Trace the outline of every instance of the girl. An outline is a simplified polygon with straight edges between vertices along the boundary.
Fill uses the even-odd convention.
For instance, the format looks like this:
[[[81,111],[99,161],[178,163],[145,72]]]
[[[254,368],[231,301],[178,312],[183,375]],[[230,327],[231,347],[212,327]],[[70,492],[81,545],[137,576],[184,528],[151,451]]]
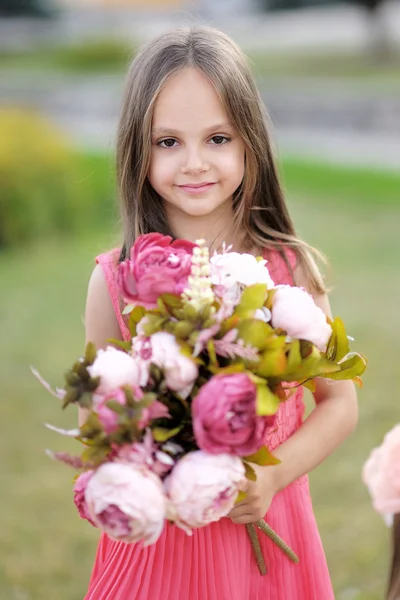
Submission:
[[[219,248],[223,240],[237,251],[266,255],[274,282],[305,286],[327,314],[331,314],[322,281],[308,253],[308,247],[297,238],[284,199],[273,158],[263,105],[243,54],[227,36],[215,29],[202,28],[176,31],[163,35],[142,49],[133,62],[129,72],[118,133],[117,172],[124,229],[123,249],[99,256],[89,284],[86,315],[86,338],[102,348],[108,338],[128,338],[129,334],[121,314],[121,305],[115,281],[115,268],[118,261],[126,257],[136,237],[141,233],[158,232],[192,240],[204,237],[211,248]],[[357,402],[352,382],[341,382],[330,387],[321,379],[315,392],[316,408],[304,424],[302,394],[300,390],[280,407],[275,427],[265,442],[282,462],[276,467],[258,467],[257,482],[248,484],[246,499],[235,506],[228,518],[188,534],[168,523],[159,542],[149,547],[114,542],[102,535],[86,600],[330,600],[334,598],[324,554],[313,514],[306,474],[328,456],[354,429],[357,419]],[[299,555],[300,564],[293,564],[264,534],[259,537],[268,569],[267,576],[260,576],[244,525],[266,516],[268,522]]]
[[[392,542],[393,546],[392,555],[392,561],[388,587],[387,600],[400,600],[400,514],[395,514],[393,523]]]

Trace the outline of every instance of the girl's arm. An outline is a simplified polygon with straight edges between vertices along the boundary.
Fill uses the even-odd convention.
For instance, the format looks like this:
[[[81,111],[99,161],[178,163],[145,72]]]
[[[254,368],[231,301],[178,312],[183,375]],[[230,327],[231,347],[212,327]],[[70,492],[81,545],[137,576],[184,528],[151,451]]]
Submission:
[[[236,522],[244,524],[254,522],[264,517],[275,494],[300,477],[315,468],[337,448],[350,434],[355,428],[358,418],[357,398],[354,384],[350,381],[330,382],[321,378],[316,380],[316,391],[314,395],[316,405],[311,414],[293,436],[284,442],[274,451],[274,455],[282,462],[278,466],[256,467],[257,482],[246,481],[247,497],[235,506],[229,516]],[[316,304],[331,318],[331,312],[327,295],[313,295]],[[296,269],[296,281],[299,286],[307,287],[306,279],[303,273]]]
[[[106,347],[108,338],[122,339],[118,322],[112,304],[104,275],[101,266],[97,265],[94,270],[89,281],[85,314],[85,323],[86,343],[93,342],[97,349]],[[79,425],[83,424],[87,417],[88,412],[84,409],[79,409]]]

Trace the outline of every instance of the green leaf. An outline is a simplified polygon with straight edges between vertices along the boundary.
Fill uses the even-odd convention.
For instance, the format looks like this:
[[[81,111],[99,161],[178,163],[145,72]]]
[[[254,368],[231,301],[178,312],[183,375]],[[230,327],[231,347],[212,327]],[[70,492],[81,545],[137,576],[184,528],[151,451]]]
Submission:
[[[256,409],[257,415],[262,416],[268,416],[273,415],[277,412],[280,402],[279,397],[275,395],[267,385],[258,385],[257,388]]]
[[[126,352],[129,352],[131,348],[131,344],[132,345],[130,341],[124,341],[112,338],[108,338],[110,339],[107,339],[107,343],[111,344]]]
[[[153,437],[156,442],[164,442],[171,438],[177,434],[181,431],[182,426],[179,426],[173,429],[168,429],[160,427],[156,427],[152,429],[152,431]]]
[[[247,497],[247,493],[241,490],[239,490],[237,497],[235,501],[235,504],[237,504],[241,502]]]
[[[132,303],[125,306],[122,312],[122,315],[127,315],[132,313],[132,312],[135,308],[135,304]]]
[[[302,386],[306,388],[312,392],[313,393],[315,393],[316,389],[316,384],[315,380],[307,380],[302,383]]]
[[[287,372],[287,360],[284,345],[285,347],[285,342],[282,338],[282,343],[280,348],[270,350],[269,348],[263,353],[261,359],[258,364],[256,370],[257,374],[264,378],[273,377],[278,377],[283,376],[283,374]]]
[[[344,380],[353,379],[363,374],[365,370],[367,365],[367,361],[361,354],[356,354],[351,357],[343,362],[339,365],[340,371],[334,373],[324,374],[325,377],[334,380]]]
[[[245,313],[249,311],[254,311],[257,309],[262,308],[267,294],[267,284],[255,284],[245,288],[242,295],[240,302],[235,311],[236,314]]]
[[[186,339],[190,336],[193,331],[193,325],[187,321],[181,321],[173,325],[173,332],[176,338],[181,339]]]
[[[320,376],[324,377],[328,374],[340,371],[340,366],[328,359],[314,346],[310,345],[311,352],[303,360],[299,367],[290,373],[284,373],[284,380],[289,382],[298,381],[303,381]]]
[[[349,353],[350,349],[349,342],[343,321],[338,317],[336,317],[333,322],[330,323],[332,328],[332,335],[328,343],[326,352],[326,356],[331,360],[337,362],[341,360]]]
[[[256,481],[257,479],[256,473],[252,466],[249,463],[245,462],[244,461],[245,473],[245,477],[251,481]]]
[[[299,367],[302,361],[300,349],[300,341],[296,339],[290,343],[290,347],[288,355],[287,364],[287,372],[291,372]]]
[[[225,375],[235,373],[239,373],[245,371],[245,366],[243,362],[236,362],[238,363],[233,363],[225,367],[220,367],[211,365],[211,363],[208,367],[208,370],[213,374],[223,374]]]
[[[200,319],[200,315],[199,313],[194,306],[190,303],[186,302],[183,309],[184,319],[190,322],[195,322]]]
[[[179,296],[167,293],[161,294],[161,298],[163,302],[166,306],[174,309],[181,308],[182,306],[182,298]]]
[[[86,365],[92,365],[96,358],[97,352],[96,347],[92,342],[88,342],[86,345],[85,353],[85,357],[84,357]]]
[[[268,346],[268,337],[271,336],[272,328],[266,323],[258,319],[251,318],[242,320],[237,327],[238,331],[238,339],[242,339],[246,345],[249,345],[258,349],[262,350]]]
[[[244,457],[244,460],[248,462],[257,464],[261,466],[275,465],[280,463],[281,461],[272,455],[267,448],[263,446],[255,453],[251,455]]]
[[[167,307],[160,296],[157,299],[157,306],[160,313],[163,317],[169,317],[169,313]]]
[[[106,402],[106,406],[111,410],[117,414],[122,415],[126,413],[126,407],[117,401],[113,399],[111,399]]]
[[[209,340],[207,344],[207,348],[211,364],[215,366],[218,366],[218,362],[214,344],[213,340]]]

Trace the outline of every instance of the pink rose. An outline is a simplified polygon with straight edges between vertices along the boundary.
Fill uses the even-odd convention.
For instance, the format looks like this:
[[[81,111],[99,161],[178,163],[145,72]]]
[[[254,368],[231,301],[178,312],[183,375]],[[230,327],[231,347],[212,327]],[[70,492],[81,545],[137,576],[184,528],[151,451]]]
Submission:
[[[93,475],[93,471],[89,470],[84,472],[79,475],[75,482],[73,490],[74,496],[74,502],[79,513],[81,518],[86,520],[94,526],[96,526],[90,515],[85,498],[85,493],[87,485]]]
[[[175,524],[190,533],[190,528],[202,527],[219,520],[231,511],[235,503],[239,488],[245,477],[245,471],[242,461],[238,457],[226,454],[212,455],[202,451],[194,451],[181,458],[163,484],[169,501],[167,518],[177,523]]]
[[[378,448],[373,449],[369,458],[364,465],[362,477],[364,482],[368,487],[372,497],[373,505],[376,511],[386,516],[391,514],[400,513],[400,425],[397,425],[385,435],[383,442]]]
[[[118,283],[123,297],[127,302],[138,304],[148,309],[156,308],[158,297],[164,293],[180,295],[187,286],[188,278],[191,272],[192,262],[192,250],[196,245],[186,240],[172,240],[171,236],[166,236],[156,233],[140,235],[131,250],[130,259],[121,263],[118,267],[117,276]]]
[[[245,457],[258,451],[265,443],[265,439],[268,429],[274,424],[274,417],[258,416],[256,412],[256,386],[244,372],[227,375],[220,374],[213,377],[201,387],[192,404],[193,427],[197,443],[200,448],[212,454],[227,453]]]
[[[110,346],[103,350],[99,350],[93,365],[89,366],[88,370],[91,377],[100,377],[100,381],[99,385],[96,389],[96,395],[106,395],[113,392],[118,388],[124,386],[142,386],[147,384],[148,374],[144,365],[134,360],[130,355],[123,351]]]
[[[196,363],[190,358],[182,354],[179,346],[175,338],[172,334],[165,332],[157,332],[151,336],[150,340],[152,349],[151,362],[163,370],[167,387],[172,390],[179,393],[185,399],[190,393],[194,383],[198,375],[198,368]]]
[[[112,539],[129,543],[141,541],[146,545],[154,543],[159,537],[163,529],[166,512],[166,499],[160,479],[150,472],[125,463],[113,462],[101,465],[96,471],[88,483],[85,495],[88,509],[93,521],[109,535]]]
[[[332,333],[331,327],[328,323],[325,313],[316,305],[311,295],[307,293],[304,289],[287,285],[278,286],[274,299],[272,310],[272,324],[274,328],[283,329],[291,337],[297,339],[307,340],[313,343],[322,352],[324,352]]]

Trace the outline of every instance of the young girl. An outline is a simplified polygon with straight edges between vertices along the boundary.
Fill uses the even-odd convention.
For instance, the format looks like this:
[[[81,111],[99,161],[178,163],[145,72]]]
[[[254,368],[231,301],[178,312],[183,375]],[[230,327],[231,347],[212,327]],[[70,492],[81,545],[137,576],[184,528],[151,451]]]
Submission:
[[[389,579],[387,596],[387,600],[400,600],[400,514],[395,514],[393,522],[392,543],[393,544],[392,557],[392,561]]]
[[[243,54],[227,36],[215,29],[202,28],[176,31],[163,35],[142,49],[133,61],[129,73],[118,133],[117,172],[124,227],[123,249],[99,256],[89,284],[86,315],[87,340],[104,347],[108,338],[128,339],[129,333],[121,315],[121,304],[115,280],[117,262],[126,257],[136,237],[141,233],[157,232],[191,240],[205,238],[212,250],[219,248],[224,241],[236,251],[266,256],[274,282],[306,287],[326,314],[331,314],[321,279],[308,253],[308,247],[297,238],[287,209],[274,162],[263,105]],[[148,547],[118,543],[102,534],[86,600],[330,600],[334,598],[325,558],[312,509],[307,474],[331,453],[354,429],[357,419],[356,395],[351,381],[328,385],[321,379],[315,392],[316,408],[303,424],[303,406],[301,389],[280,407],[276,425],[265,442],[281,461],[278,466],[257,468],[257,482],[247,484],[247,498],[235,506],[228,518],[198,530],[190,536],[169,523],[157,543]],[[263,533],[259,537],[268,570],[266,577],[260,575],[244,525],[264,518],[299,555],[300,564],[293,564]]]

